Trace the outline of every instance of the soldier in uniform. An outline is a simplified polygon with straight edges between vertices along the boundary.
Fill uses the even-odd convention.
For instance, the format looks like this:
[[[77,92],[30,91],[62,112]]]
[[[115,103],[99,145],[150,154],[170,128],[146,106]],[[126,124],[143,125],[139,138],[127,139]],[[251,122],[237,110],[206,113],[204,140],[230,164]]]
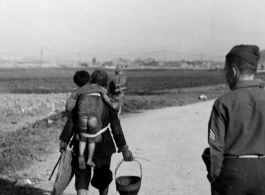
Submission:
[[[232,48],[230,52],[226,55],[225,69],[225,77],[231,91],[217,99],[213,106],[209,122],[208,133],[208,138],[209,148],[205,150],[202,156],[206,164],[208,173],[208,178],[211,184],[211,191],[212,195],[261,194],[265,194],[265,139],[265,91],[261,87],[259,82],[254,79],[260,55],[258,46],[252,45],[239,45]]]
[[[123,71],[118,66],[115,71],[115,76],[113,77],[109,83],[109,92],[114,100],[119,103],[119,107],[118,114],[119,116],[121,114],[121,110],[124,103],[124,97],[125,99],[124,90],[126,89],[127,79],[123,74]]]

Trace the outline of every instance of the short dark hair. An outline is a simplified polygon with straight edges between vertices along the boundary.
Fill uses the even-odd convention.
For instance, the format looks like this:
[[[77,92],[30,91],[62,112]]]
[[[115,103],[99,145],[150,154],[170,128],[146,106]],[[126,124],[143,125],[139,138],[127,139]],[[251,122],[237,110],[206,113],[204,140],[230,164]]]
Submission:
[[[83,70],[79,70],[81,71],[76,71],[76,72],[73,77],[73,80],[76,85],[80,87],[84,86],[85,85],[90,82],[90,75],[87,71]]]
[[[96,69],[96,71],[95,69],[91,76],[91,82],[94,83],[99,84],[97,85],[103,86],[103,87],[108,85],[108,75],[104,70],[100,69]]]
[[[245,74],[250,75],[255,74],[257,70],[257,67],[252,65],[238,57],[233,55],[228,55],[226,58],[226,63],[231,67],[237,68],[241,74]]]

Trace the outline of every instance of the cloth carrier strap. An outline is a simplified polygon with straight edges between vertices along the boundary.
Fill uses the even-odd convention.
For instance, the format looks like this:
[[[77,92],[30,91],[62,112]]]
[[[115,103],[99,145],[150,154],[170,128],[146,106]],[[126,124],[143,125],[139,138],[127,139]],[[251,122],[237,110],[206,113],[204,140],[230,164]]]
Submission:
[[[232,156],[226,155],[223,157],[228,158],[265,158],[265,156],[259,155],[246,155]]]
[[[85,95],[92,96],[101,96],[100,93],[89,93],[91,94],[87,94]]]
[[[107,130],[110,126],[109,123],[105,128],[101,129],[98,133],[94,134],[80,133],[81,136],[87,138],[93,138],[101,134]],[[78,137],[75,137],[79,139],[79,137],[77,133],[77,135]]]

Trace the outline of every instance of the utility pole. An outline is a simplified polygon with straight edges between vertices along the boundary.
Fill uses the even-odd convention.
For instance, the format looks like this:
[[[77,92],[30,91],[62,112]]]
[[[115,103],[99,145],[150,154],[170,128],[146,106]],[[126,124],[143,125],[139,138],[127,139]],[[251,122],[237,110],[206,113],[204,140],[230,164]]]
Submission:
[[[78,52],[78,64],[81,64],[81,54],[82,53]]]
[[[42,58],[43,52],[43,48],[41,46],[40,59],[40,66],[42,66]]]

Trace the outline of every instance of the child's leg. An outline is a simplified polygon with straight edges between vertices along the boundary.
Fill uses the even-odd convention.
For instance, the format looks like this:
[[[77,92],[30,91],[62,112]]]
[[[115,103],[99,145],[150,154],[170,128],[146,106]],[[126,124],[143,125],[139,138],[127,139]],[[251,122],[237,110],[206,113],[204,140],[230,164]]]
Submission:
[[[84,169],[86,168],[84,154],[85,151],[87,138],[81,136],[81,133],[87,133],[87,127],[88,119],[81,117],[79,117],[79,132],[80,130],[79,139],[79,158],[78,156],[79,169]]]
[[[92,161],[95,149],[95,142],[89,142],[88,145],[88,159],[86,163],[87,164],[92,167],[95,167],[95,165],[93,161]]]
[[[92,161],[95,149],[95,143],[94,138],[90,138],[92,139],[88,139],[89,144],[88,147],[88,159],[86,163],[87,164],[93,167],[95,167],[95,165],[93,161]],[[97,118],[93,117],[88,119],[88,126],[90,134],[91,132],[95,132],[95,131],[97,127]]]
[[[82,141],[84,140],[81,141],[81,138],[80,136],[79,147],[79,155],[78,159],[79,165],[79,169],[86,169],[85,161],[84,157],[84,153],[86,145],[86,141]]]

